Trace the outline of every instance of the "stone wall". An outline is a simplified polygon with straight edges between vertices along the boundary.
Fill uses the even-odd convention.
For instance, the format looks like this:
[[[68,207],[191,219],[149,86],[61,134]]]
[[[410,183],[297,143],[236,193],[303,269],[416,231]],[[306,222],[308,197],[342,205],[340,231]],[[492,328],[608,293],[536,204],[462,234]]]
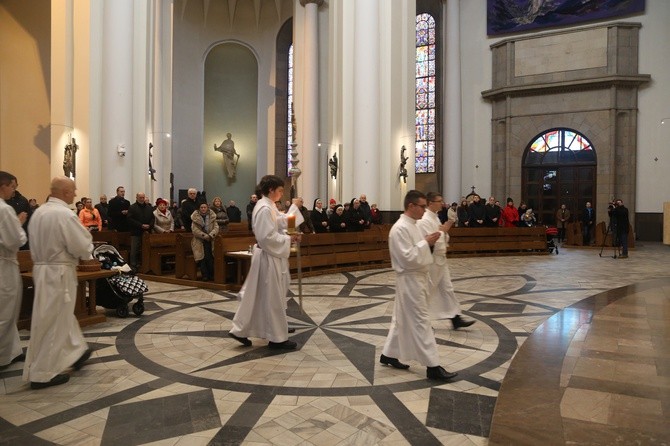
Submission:
[[[638,73],[638,36],[640,25],[635,23],[615,23],[611,24],[503,40],[491,46],[493,63],[492,88],[481,94],[492,103],[492,195],[499,197],[513,196],[517,201],[523,199],[522,182],[522,160],[527,145],[539,134],[551,128],[562,127],[573,129],[585,135],[592,142],[597,158],[597,171],[595,203],[598,221],[607,220],[607,203],[615,197],[622,198],[629,209],[635,209],[637,133],[637,102],[638,86],[650,81],[650,76]]]

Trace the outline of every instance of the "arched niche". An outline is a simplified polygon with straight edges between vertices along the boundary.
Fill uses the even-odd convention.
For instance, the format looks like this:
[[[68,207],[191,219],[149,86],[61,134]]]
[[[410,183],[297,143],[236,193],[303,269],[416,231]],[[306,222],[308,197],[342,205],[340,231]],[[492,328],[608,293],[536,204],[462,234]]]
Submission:
[[[221,196],[225,203],[232,199],[238,202],[238,206],[243,207],[255,189],[257,164],[258,74],[258,64],[256,56],[247,46],[234,42],[224,42],[212,47],[205,60],[204,81],[204,121],[203,142],[204,162],[203,183],[209,202],[216,196]],[[235,177],[231,179],[226,173],[222,153],[214,151],[214,145],[219,146],[226,138],[226,133],[231,133],[236,152],[240,155]],[[177,172],[179,166],[173,166]]]

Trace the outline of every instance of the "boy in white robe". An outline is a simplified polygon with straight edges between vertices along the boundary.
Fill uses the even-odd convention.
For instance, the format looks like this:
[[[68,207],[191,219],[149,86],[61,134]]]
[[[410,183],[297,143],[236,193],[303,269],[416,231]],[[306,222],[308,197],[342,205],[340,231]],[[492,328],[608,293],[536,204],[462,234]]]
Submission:
[[[75,183],[67,177],[55,177],[51,183],[51,194],[48,202],[38,208],[32,216],[29,225],[35,294],[31,324],[31,334],[23,376],[24,381],[30,381],[33,390],[65,383],[69,380],[69,374],[63,372],[70,367],[79,370],[91,355],[74,313],[78,285],[76,268],[80,259],[91,259],[92,237],[69,207],[76,195]]]
[[[439,356],[433,331],[431,326],[427,300],[428,289],[430,285],[429,268],[433,261],[431,251],[442,233],[438,231],[422,237],[416,223],[423,215],[427,206],[426,196],[419,191],[410,190],[404,200],[405,211],[391,229],[389,236],[389,248],[393,268],[397,274],[395,303],[391,326],[380,359],[380,363],[400,369],[408,369],[409,365],[401,363],[398,358],[414,360],[427,367],[427,378],[446,381],[458,375],[439,366]]]
[[[7,172],[0,171],[0,368],[4,368],[14,362],[26,360],[22,350],[17,325],[17,321],[21,305],[22,291],[22,284],[17,259],[17,250],[26,243],[27,239],[25,232],[21,227],[27,218],[27,212],[22,212],[17,216],[13,208],[4,201],[11,199],[17,185],[16,177]]]
[[[269,340],[268,347],[272,349],[295,349],[298,344],[288,338],[288,325],[286,316],[287,294],[290,282],[289,261],[291,242],[297,242],[301,239],[299,234],[290,235],[286,233],[289,215],[279,212],[275,204],[283,195],[283,180],[273,175],[267,175],[260,180],[259,188],[263,196],[255,205],[252,215],[253,230],[257,243],[253,248],[253,254],[250,269],[243,286],[239,293],[241,301],[233,321],[233,327],[229,332],[229,336],[246,346],[252,345],[248,337],[256,337]],[[300,224],[300,211],[296,214],[295,228]]]
[[[448,220],[442,225],[436,213],[441,210],[443,205],[443,198],[440,194],[430,191],[427,195],[428,207],[423,216],[417,223],[418,228],[423,236],[440,231],[440,236],[433,249],[433,263],[430,267],[431,286],[428,293],[428,301],[432,319],[451,319],[454,329],[470,326],[476,322],[473,320],[466,320],[462,318],[462,312],[455,294],[446,257],[446,253],[449,240],[448,230],[453,226],[453,221]]]

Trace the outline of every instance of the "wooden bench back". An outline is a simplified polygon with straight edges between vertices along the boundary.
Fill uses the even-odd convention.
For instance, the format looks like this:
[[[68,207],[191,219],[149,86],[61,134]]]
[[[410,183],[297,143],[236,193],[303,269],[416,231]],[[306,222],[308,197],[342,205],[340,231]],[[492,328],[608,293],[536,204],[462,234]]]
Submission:
[[[33,266],[33,262],[29,250],[21,250],[23,251],[18,251],[17,256],[17,260],[19,264],[19,270],[21,273],[28,272],[32,271]]]
[[[547,249],[546,230],[544,226],[535,227],[503,228],[453,228],[449,231],[450,239],[448,251],[448,256],[519,254],[544,254],[548,253]]]

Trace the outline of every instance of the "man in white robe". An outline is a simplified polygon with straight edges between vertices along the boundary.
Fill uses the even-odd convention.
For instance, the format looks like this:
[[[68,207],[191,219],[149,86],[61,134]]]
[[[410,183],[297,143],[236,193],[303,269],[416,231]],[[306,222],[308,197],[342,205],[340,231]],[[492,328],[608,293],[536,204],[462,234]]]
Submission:
[[[416,223],[422,216],[427,206],[426,196],[419,191],[410,190],[404,198],[404,212],[390,230],[389,237],[389,247],[392,265],[397,274],[394,311],[389,332],[380,359],[380,363],[400,369],[408,369],[409,365],[401,363],[398,358],[405,360],[414,360],[427,367],[427,378],[446,381],[458,375],[447,371],[439,365],[439,357],[435,337],[431,326],[427,298],[430,283],[429,268],[433,261],[431,252],[442,232],[435,232],[422,237]]]
[[[287,234],[289,215],[295,215],[293,220],[295,229],[300,225],[302,217],[297,207],[291,206],[291,214],[284,214],[278,211],[275,202],[282,198],[283,190],[283,180],[273,175],[269,175],[262,178],[259,185],[263,195],[254,208],[252,216],[253,230],[257,243],[253,248],[253,254],[250,269],[239,295],[241,302],[233,320],[233,327],[229,333],[231,337],[246,346],[250,346],[251,342],[247,337],[255,337],[267,339],[269,348],[276,349],[295,349],[298,345],[293,341],[288,339],[288,325],[286,315],[287,297],[290,281],[290,276],[288,259],[290,255],[291,243],[299,241],[301,236]]]
[[[55,177],[51,183],[51,193],[48,201],[37,209],[30,219],[29,228],[35,292],[31,324],[31,334],[23,376],[24,381],[30,381],[33,390],[65,383],[69,380],[69,374],[63,372],[72,367],[77,371],[91,355],[74,313],[78,285],[76,269],[79,259],[91,259],[92,237],[69,207],[76,195],[75,183],[67,177]]]
[[[16,177],[7,172],[0,171],[0,368],[4,368],[12,363],[25,360],[17,327],[17,321],[21,305],[22,291],[22,284],[17,259],[17,250],[27,242],[26,234],[22,227],[27,218],[27,212],[22,212],[17,216],[13,208],[4,201],[11,198],[17,186]]]
[[[454,221],[448,220],[442,225],[437,214],[443,208],[443,198],[440,194],[430,191],[427,195],[428,206],[423,216],[417,223],[418,228],[423,236],[439,231],[441,235],[435,244],[433,251],[433,262],[430,269],[431,286],[428,293],[428,302],[432,319],[451,319],[454,329],[471,326],[476,321],[463,319],[462,312],[454,291],[446,256],[449,239],[448,232]]]

